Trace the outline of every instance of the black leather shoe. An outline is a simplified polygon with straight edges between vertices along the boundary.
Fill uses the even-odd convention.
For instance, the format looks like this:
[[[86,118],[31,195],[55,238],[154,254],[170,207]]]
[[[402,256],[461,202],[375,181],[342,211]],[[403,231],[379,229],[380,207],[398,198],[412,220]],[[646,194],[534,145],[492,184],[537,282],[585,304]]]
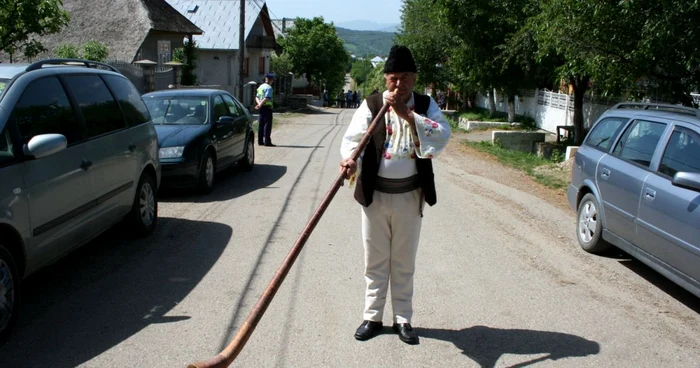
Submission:
[[[408,344],[418,344],[419,342],[418,336],[409,323],[403,323],[399,324],[395,323],[393,325],[393,329],[398,335],[400,340]]]
[[[270,142],[271,143],[266,143],[265,146],[271,147],[275,147],[276,145]]]
[[[383,327],[382,322],[369,321],[365,320],[358,328],[354,336],[358,340],[364,341],[372,338],[379,334]]]

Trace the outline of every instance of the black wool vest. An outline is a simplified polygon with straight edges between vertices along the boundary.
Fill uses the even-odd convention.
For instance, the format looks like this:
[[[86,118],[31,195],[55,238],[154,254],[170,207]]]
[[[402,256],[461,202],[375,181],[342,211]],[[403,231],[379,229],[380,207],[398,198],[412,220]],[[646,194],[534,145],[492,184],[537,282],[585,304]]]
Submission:
[[[386,118],[382,117],[377,126],[367,146],[366,146],[362,160],[362,169],[356,183],[356,187],[354,193],[354,198],[363,206],[368,207],[372,202],[381,158],[386,138]],[[431,159],[425,159],[415,158],[420,185],[425,202],[432,206],[437,202],[432,163]],[[414,113],[425,116],[431,103],[429,96],[413,92],[415,104]],[[382,92],[370,95],[366,98],[367,104],[372,114],[372,120],[376,117],[384,103]]]

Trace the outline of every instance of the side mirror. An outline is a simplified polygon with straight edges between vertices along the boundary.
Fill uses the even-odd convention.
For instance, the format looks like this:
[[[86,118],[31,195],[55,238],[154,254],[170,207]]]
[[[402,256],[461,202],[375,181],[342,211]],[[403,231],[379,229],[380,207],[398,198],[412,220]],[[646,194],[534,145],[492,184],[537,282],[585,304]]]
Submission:
[[[25,155],[32,156],[37,159],[40,158],[55,154],[63,150],[67,147],[67,140],[65,136],[61,134],[41,134],[33,137],[28,143],[24,145],[23,150]]]
[[[219,124],[233,124],[234,120],[232,117],[228,116],[221,116],[217,122]]]
[[[700,192],[700,173],[683,172],[679,172],[674,175],[672,182],[673,185],[695,191]]]

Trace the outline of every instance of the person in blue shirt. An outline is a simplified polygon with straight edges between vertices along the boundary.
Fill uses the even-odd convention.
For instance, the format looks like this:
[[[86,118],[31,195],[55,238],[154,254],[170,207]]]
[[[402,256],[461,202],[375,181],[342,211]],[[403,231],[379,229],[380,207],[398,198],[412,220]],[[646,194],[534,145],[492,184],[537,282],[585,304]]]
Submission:
[[[275,75],[271,73],[265,74],[265,82],[259,86],[256,92],[256,104],[255,109],[259,111],[258,144],[258,145],[271,146],[275,146],[271,140],[271,133],[273,117],[273,113],[272,109],[273,105],[273,89],[271,85],[273,84]]]

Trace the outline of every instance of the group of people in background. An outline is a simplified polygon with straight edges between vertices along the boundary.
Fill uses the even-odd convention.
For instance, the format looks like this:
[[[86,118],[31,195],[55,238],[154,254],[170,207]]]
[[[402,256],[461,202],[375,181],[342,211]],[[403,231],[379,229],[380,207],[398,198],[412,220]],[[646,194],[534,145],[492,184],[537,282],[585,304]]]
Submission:
[[[354,91],[348,90],[339,92],[335,98],[336,99],[331,99],[327,90],[323,90],[323,107],[350,108],[359,108],[362,102],[362,91]],[[447,106],[447,94],[443,91],[439,91],[434,97],[440,109],[445,110]],[[379,92],[375,90],[370,93],[370,95]]]
[[[324,90],[323,95],[324,106],[327,107],[350,108],[358,108],[362,101],[362,91],[354,91],[348,90],[339,92],[333,101],[329,95],[327,90]]]

